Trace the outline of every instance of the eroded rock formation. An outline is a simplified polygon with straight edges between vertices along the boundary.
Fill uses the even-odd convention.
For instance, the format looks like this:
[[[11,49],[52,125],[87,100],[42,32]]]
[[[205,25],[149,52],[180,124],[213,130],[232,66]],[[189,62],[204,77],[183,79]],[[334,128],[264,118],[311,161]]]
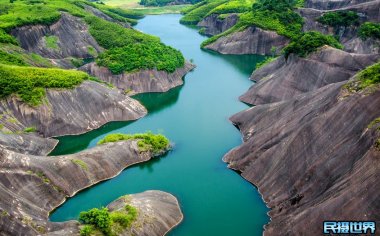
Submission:
[[[380,58],[380,54],[352,54],[326,46],[320,49],[306,58],[301,58],[293,54],[286,60],[284,56],[279,57],[277,60],[259,69],[252,74],[251,80],[258,82],[250,88],[245,94],[240,97],[243,102],[254,105],[257,105],[282,101],[292,98],[299,94],[315,90],[328,84],[334,83],[347,80],[359,71],[370,65],[375,63]]]
[[[283,36],[277,34],[276,32],[272,31],[263,30],[257,27],[250,27],[240,32],[236,32],[226,36],[220,38],[216,41],[204,47],[206,48],[224,54],[253,54],[268,55],[279,54],[282,48],[288,44],[290,40]]]
[[[164,71],[150,70],[142,70],[137,72],[129,73],[126,72],[122,74],[117,75],[113,74],[108,68],[104,67],[100,67],[94,63],[90,63],[83,66],[80,69],[106,82],[114,85],[118,88],[124,91],[129,95],[140,93],[151,92],[165,92],[175,87],[179,86],[183,84],[183,77],[190,71],[196,67],[193,64],[186,62],[184,67],[176,69],[173,73],[169,73]]]
[[[211,36],[222,33],[223,32],[234,26],[237,22],[239,18],[237,14],[231,14],[224,18],[223,19],[219,18],[219,15],[215,14],[211,14],[200,21],[197,25],[197,26],[205,28],[203,34],[210,36]]]
[[[46,101],[41,105],[34,107],[27,105],[15,96],[0,101],[0,112],[2,115],[2,123],[6,129],[12,132],[22,131],[27,127],[35,127],[39,133],[45,137],[60,136],[70,134],[78,134],[86,132],[99,127],[104,124],[111,121],[118,121],[135,120],[147,114],[147,110],[137,101],[121,93],[116,89],[111,89],[106,85],[91,81],[85,81],[80,85],[73,89],[63,90],[55,90],[51,89],[47,90]]]

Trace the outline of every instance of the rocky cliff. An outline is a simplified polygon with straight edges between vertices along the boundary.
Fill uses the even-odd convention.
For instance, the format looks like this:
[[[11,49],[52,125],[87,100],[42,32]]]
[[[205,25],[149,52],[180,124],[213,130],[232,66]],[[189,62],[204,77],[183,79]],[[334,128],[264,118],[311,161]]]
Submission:
[[[350,6],[357,5],[363,3],[372,2],[375,0],[306,0],[305,3],[305,7],[309,8],[313,8],[323,10],[332,10]]]
[[[0,145],[9,150],[16,152],[25,154],[38,155],[46,155],[52,151],[55,147],[58,141],[54,139],[49,139],[43,138],[35,134],[5,134],[2,132],[0,132]]]
[[[211,36],[222,33],[223,32],[227,30],[236,24],[239,18],[237,14],[230,14],[226,17],[224,18],[220,18],[219,15],[215,14],[211,14],[200,21],[197,25],[199,27],[205,28],[204,29],[202,33],[206,35]]]
[[[255,54],[266,55],[279,54],[281,50],[290,40],[283,36],[277,34],[276,32],[272,31],[263,30],[257,27],[249,27],[243,31],[236,32],[226,36],[220,38],[214,42],[204,47],[207,49],[213,50],[223,54]]]
[[[276,61],[265,66],[254,72],[251,77],[251,80],[258,82],[250,88],[245,94],[240,97],[240,100],[249,104],[257,105],[276,102],[290,99],[299,94],[315,90],[328,84],[334,83],[347,80],[360,70],[376,62],[380,58],[379,54],[352,54],[326,46],[304,59],[292,54],[287,60],[283,56],[279,57]]]
[[[380,135],[379,129],[370,125],[373,120],[380,116],[380,91],[379,87],[370,91],[355,93],[350,93],[344,88],[345,82],[340,82],[325,86],[313,92],[301,94],[287,101],[257,106],[235,115],[230,119],[239,128],[244,136],[244,143],[239,147],[229,152],[224,158],[230,168],[241,171],[243,177],[257,186],[270,210],[271,222],[266,226],[264,235],[294,235],[295,231],[299,235],[319,235],[322,231],[322,222],[326,220],[373,220],[378,221],[380,217],[380,193],[375,186],[380,179],[380,150],[375,144]]]
[[[72,68],[73,66],[70,61],[70,57],[81,58],[87,58],[94,57],[94,54],[100,53],[102,49],[88,31],[88,27],[85,23],[84,20],[70,15],[66,13],[62,13],[61,17],[58,22],[49,26],[45,25],[29,25],[17,28],[12,30],[12,34],[18,39],[21,47],[29,52],[37,53],[46,58],[50,59],[59,66],[66,68]],[[49,38],[54,37],[55,44],[51,45],[48,42]]]
[[[173,73],[169,73],[164,71],[150,70],[143,70],[135,72],[129,73],[125,73],[117,75],[113,74],[109,69],[104,67],[100,67],[94,63],[90,63],[83,66],[80,69],[106,82],[114,85],[118,88],[124,91],[129,95],[140,93],[151,92],[165,92],[175,87],[179,86],[183,84],[183,77],[196,66],[186,62],[184,67],[176,69]]]
[[[90,131],[110,121],[135,120],[144,116],[147,112],[145,108],[137,101],[120,93],[117,89],[111,89],[107,86],[94,81],[86,81],[72,90],[55,90],[51,89],[47,90],[46,100],[43,104],[36,107],[32,107],[26,104],[15,96],[0,101],[0,112],[2,115],[1,122],[4,126],[3,129],[13,132],[23,131],[26,127],[35,127],[38,133],[45,137],[60,136],[70,134],[78,134]]]
[[[1,235],[37,235],[41,234],[56,235],[77,235],[79,231],[79,224],[75,221],[59,223],[48,222],[48,213],[64,202],[66,197],[75,195],[78,191],[119,174],[122,170],[131,165],[148,160],[153,156],[148,152],[140,152],[136,141],[127,141],[102,145],[73,155],[53,157],[25,155],[8,150],[0,145],[0,196],[0,208],[1,214],[0,221]],[[153,219],[148,222],[141,221],[140,227],[148,224],[147,228],[142,230],[138,227],[130,229],[138,235],[144,235],[144,232],[151,232],[157,229],[157,235],[170,229],[182,220],[182,215],[175,197],[161,192],[148,192],[132,196],[131,204],[141,209],[142,217]],[[161,213],[161,205],[167,207]],[[152,204],[142,206],[147,202],[152,202]]]

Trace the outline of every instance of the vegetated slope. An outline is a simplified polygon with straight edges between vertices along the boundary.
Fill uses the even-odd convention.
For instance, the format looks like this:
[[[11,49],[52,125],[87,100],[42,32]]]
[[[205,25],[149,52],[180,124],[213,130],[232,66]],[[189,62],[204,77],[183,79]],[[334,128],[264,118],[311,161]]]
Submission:
[[[149,160],[154,154],[147,149],[143,150],[137,145],[138,140],[134,139],[126,141],[106,144],[73,155],[54,157],[34,156],[17,153],[6,149],[0,145],[1,170],[0,187],[0,208],[1,214],[0,223],[1,235],[39,235],[43,234],[66,235],[78,235],[81,227],[78,221],[71,221],[59,223],[48,222],[48,213],[61,204],[67,197],[72,196],[79,191],[96,183],[113,177],[119,173],[125,168],[131,165]],[[177,200],[169,194],[155,191],[150,191],[143,193],[124,197],[110,205],[111,211],[118,211],[116,206],[127,203],[138,210],[136,221],[121,231],[143,232],[152,235],[162,235],[182,220],[182,215]],[[159,151],[162,153],[167,151],[167,147]]]
[[[243,1],[234,1],[222,2],[215,0],[205,0],[183,11],[185,15],[180,21],[185,24],[198,24],[201,28],[200,33],[213,36],[202,43],[201,47],[225,54],[257,54],[270,55],[281,54],[281,50],[290,42],[296,40],[309,31],[318,31],[323,34],[333,35],[344,47],[345,51],[360,53],[379,53],[379,46],[380,40],[375,37],[376,33],[371,33],[371,37],[367,37],[360,32],[368,30],[374,31],[374,26],[369,27],[368,22],[380,22],[378,9],[380,5],[380,1],[376,0],[363,2],[357,1],[340,1],[341,7],[330,12],[307,8],[303,8],[311,1],[285,1],[259,0],[251,2]],[[332,1],[322,1],[326,3]]]
[[[379,179],[380,157],[379,142],[379,124],[375,121],[379,116],[380,95],[378,71],[380,65],[377,63],[377,69],[372,72],[372,80],[368,83],[360,74],[347,82],[334,83],[309,93],[305,93],[283,102],[256,106],[233,116],[230,120],[239,127],[244,136],[244,144],[228,153],[223,159],[229,163],[229,167],[242,172],[242,176],[257,186],[265,201],[271,209],[269,213],[271,221],[265,228],[265,235],[320,234],[323,220],[380,220],[379,192],[375,186]]]
[[[201,0],[141,0],[139,3],[144,6],[155,6],[153,7],[160,6],[172,5],[187,4],[195,4],[199,2]]]

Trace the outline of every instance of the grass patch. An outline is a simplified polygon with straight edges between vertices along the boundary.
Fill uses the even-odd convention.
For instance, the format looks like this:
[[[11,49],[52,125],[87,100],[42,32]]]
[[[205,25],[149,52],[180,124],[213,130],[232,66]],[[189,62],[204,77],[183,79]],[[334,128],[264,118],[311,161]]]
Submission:
[[[360,85],[359,89],[361,90],[370,86],[376,85],[379,84],[380,80],[380,63],[378,63],[368,67],[364,70],[359,73],[359,81],[361,82]]]
[[[325,35],[318,32],[312,31],[311,31],[304,34],[298,38],[294,39],[288,46],[284,48],[284,52],[285,58],[289,58],[287,57],[292,53],[293,53],[301,57],[304,57],[315,51],[319,48],[325,45],[327,45],[340,49],[344,48],[343,47],[333,36],[329,35]]]
[[[243,13],[251,10],[252,6],[252,4],[256,1],[248,0],[232,0],[234,1],[229,1],[218,6],[211,10],[207,15],[216,14],[239,13]]]
[[[12,94],[17,94],[21,99],[23,101],[30,105],[34,106],[38,105],[42,102],[42,98],[45,97],[45,88],[73,88],[89,78],[87,74],[83,72],[68,70],[41,68],[1,65],[0,63],[0,87],[2,88],[0,92],[0,98],[4,98]]]
[[[28,127],[24,129],[24,132],[27,133],[32,133],[37,131],[36,127]]]
[[[256,70],[263,67],[268,64],[276,60],[278,58],[276,57],[267,57],[266,59],[256,64]]]
[[[47,48],[54,49],[56,50],[59,49],[58,42],[58,38],[55,36],[45,36],[44,38],[46,45]]]
[[[141,152],[147,152],[147,151],[151,152],[155,155],[159,154],[165,151],[170,147],[170,143],[168,139],[164,136],[160,134],[153,134],[149,132],[148,133],[136,134],[112,134],[108,135],[103,139],[98,142],[98,144],[102,144],[112,142],[124,141],[129,140],[138,140],[137,145],[138,143],[138,147]]]
[[[197,6],[193,8],[189,8],[192,9],[187,11],[186,12],[185,16],[180,19],[180,23],[182,24],[189,25],[195,25],[199,22],[206,16],[215,8],[220,5],[227,2],[226,0],[206,0],[194,6]]]
[[[94,231],[98,230],[105,235],[118,235],[131,226],[132,223],[137,219],[138,213],[137,209],[134,207],[129,205],[125,205],[124,209],[110,213],[107,208],[94,208],[88,211],[81,212],[79,218],[80,222],[87,224],[80,230],[80,235],[85,235],[83,236],[91,235]]]
[[[88,171],[88,167],[87,163],[84,162],[84,161],[77,159],[71,159],[71,162],[75,164],[81,168],[82,169],[86,171]]]
[[[18,41],[12,36],[6,33],[4,30],[0,29],[0,43],[7,43],[11,44],[18,45]]]
[[[4,51],[0,49],[0,64],[12,65],[25,66],[27,65],[21,56],[16,54],[12,54]]]
[[[363,39],[364,40],[368,38],[379,39],[380,39],[380,23],[378,23],[366,22],[360,26],[358,33],[359,37]]]

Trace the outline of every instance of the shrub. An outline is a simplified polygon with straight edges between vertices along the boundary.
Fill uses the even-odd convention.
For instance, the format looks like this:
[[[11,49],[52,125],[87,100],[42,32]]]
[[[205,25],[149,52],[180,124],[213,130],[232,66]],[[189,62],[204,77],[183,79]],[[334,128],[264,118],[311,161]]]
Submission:
[[[359,37],[360,37],[365,40],[365,39],[369,38],[380,39],[380,23],[378,23],[366,22],[360,26],[358,33]]]
[[[0,29],[0,43],[8,43],[16,45],[18,45],[18,43],[16,39],[10,35],[5,32],[4,30]]]
[[[124,141],[129,140],[138,140],[138,144],[139,150],[145,152],[145,151],[149,151],[156,155],[161,153],[169,148],[170,144],[169,140],[164,136],[160,134],[156,134],[156,135],[149,132],[148,133],[138,134],[112,134],[108,135],[103,139],[98,142],[98,144],[102,144],[112,142]]]
[[[138,215],[137,209],[132,206],[128,205],[125,206],[125,211],[120,211],[112,212],[111,215],[111,220],[116,223],[120,224],[123,228],[127,228],[130,227],[133,222],[137,219],[137,215]]]
[[[85,225],[80,231],[80,236],[89,236],[93,233],[94,229],[93,228],[91,225]]]
[[[256,64],[256,70],[276,60],[278,58],[276,57],[267,57],[266,59]]]
[[[316,20],[319,22],[325,25],[330,25],[328,26],[336,27],[345,26],[345,27],[353,25],[358,25],[359,23],[359,17],[357,13],[352,11],[337,11],[333,12],[329,12],[324,14]]]
[[[72,88],[90,78],[87,74],[83,72],[67,70],[57,69],[14,66],[2,65],[0,63],[0,87],[2,88],[0,91],[0,98],[4,98],[12,94],[17,94],[22,100],[30,105],[37,105],[41,103],[42,99],[45,95],[45,88]]]
[[[300,37],[293,40],[288,46],[284,48],[284,52],[285,58],[289,58],[287,57],[292,53],[296,54],[299,56],[304,57],[311,53],[315,51],[319,48],[325,45],[327,45],[340,49],[344,48],[343,47],[333,36],[329,35],[324,35],[318,32],[312,31],[311,31],[304,34]]]
[[[111,221],[110,214],[107,208],[100,208],[102,209],[96,208],[94,208],[90,210],[86,212],[86,211],[80,213],[79,219],[82,223],[87,224],[93,225],[104,233],[107,234],[110,232],[111,228]]]

